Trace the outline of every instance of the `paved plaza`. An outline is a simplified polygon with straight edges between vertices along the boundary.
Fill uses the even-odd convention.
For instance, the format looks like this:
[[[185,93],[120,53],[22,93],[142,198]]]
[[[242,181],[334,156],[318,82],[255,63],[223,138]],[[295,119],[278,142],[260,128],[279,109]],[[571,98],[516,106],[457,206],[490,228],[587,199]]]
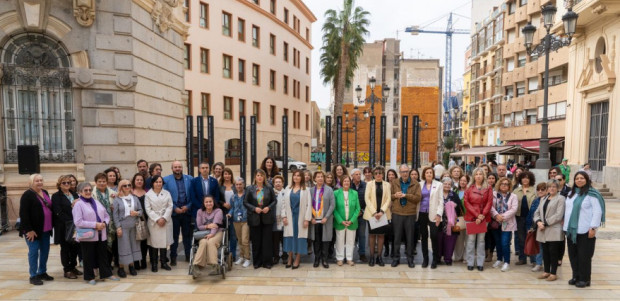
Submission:
[[[512,299],[516,300],[537,299],[573,300],[582,299],[620,300],[620,258],[617,254],[620,246],[620,201],[607,201],[607,226],[600,231],[593,263],[592,287],[583,290],[566,284],[571,275],[568,256],[564,258],[564,265],[559,268],[559,280],[551,283],[536,279],[537,274],[530,271],[530,266],[513,266],[509,272],[503,273],[487,264],[484,272],[467,271],[465,264],[459,263],[449,266],[441,265],[435,270],[420,268],[421,254],[416,257],[417,266],[410,270],[405,263],[396,268],[390,268],[388,259],[386,267],[374,267],[358,264],[353,267],[331,264],[329,269],[313,268],[309,257],[305,258],[300,269],[292,270],[280,265],[271,269],[236,268],[227,274],[227,280],[214,276],[203,276],[196,281],[187,275],[187,264],[181,259],[177,267],[170,271],[161,270],[157,273],[142,271],[135,277],[129,276],[119,282],[107,281],[91,286],[82,281],[63,278],[58,246],[52,246],[48,266],[48,273],[57,279],[42,286],[33,286],[28,283],[27,247],[23,240],[18,237],[15,231],[0,236],[0,300],[137,300],[141,301],[152,300],[284,300],[288,301],[319,300],[350,301],[357,300],[405,300]]]

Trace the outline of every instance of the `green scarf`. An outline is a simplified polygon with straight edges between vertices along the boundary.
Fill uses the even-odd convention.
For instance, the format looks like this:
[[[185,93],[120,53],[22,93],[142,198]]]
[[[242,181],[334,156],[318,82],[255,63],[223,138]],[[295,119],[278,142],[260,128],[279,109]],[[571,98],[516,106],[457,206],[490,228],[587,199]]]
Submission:
[[[576,244],[576,239],[579,220],[581,205],[586,196],[592,196],[598,200],[601,208],[602,213],[601,220],[601,227],[604,227],[605,223],[605,203],[603,198],[599,191],[591,187],[586,194],[579,195],[579,188],[576,188],[576,193],[578,195],[573,204],[572,211],[569,219],[569,223],[567,229],[567,237]]]

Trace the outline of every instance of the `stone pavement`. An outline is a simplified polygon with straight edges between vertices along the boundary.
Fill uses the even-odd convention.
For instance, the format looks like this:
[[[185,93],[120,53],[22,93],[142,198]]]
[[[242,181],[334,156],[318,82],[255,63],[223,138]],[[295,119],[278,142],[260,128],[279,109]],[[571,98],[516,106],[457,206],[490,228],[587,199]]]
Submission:
[[[530,271],[530,266],[512,266],[509,272],[503,273],[487,264],[484,272],[468,271],[463,263],[456,263],[452,266],[441,265],[436,270],[424,269],[418,264],[413,270],[402,264],[396,268],[390,268],[388,259],[386,267],[370,266],[359,264],[353,267],[331,264],[329,269],[311,267],[310,257],[305,258],[299,270],[285,269],[282,264],[270,269],[236,268],[227,274],[226,281],[216,276],[203,276],[195,281],[187,273],[187,265],[182,259],[172,271],[139,271],[138,276],[123,279],[119,282],[105,281],[91,287],[81,280],[70,280],[62,277],[58,246],[52,246],[48,266],[48,273],[57,279],[42,286],[33,286],[28,283],[26,243],[13,231],[0,236],[0,300],[117,300],[188,300],[198,298],[211,301],[256,300],[332,300],[336,301],[357,300],[457,300],[461,299],[482,300],[512,299],[516,300],[539,299],[571,300],[584,299],[620,300],[620,258],[617,251],[620,246],[620,201],[607,201],[607,226],[600,231],[593,263],[592,288],[580,289],[567,285],[571,273],[567,254],[564,260],[564,265],[558,269],[559,280],[551,283],[536,279],[537,274]],[[418,254],[417,262],[422,260]]]

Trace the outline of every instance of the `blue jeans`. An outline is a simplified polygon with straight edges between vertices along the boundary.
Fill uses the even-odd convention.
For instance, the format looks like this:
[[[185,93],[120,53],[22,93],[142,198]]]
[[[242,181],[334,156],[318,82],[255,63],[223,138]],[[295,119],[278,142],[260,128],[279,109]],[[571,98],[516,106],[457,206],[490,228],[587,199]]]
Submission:
[[[228,222],[228,228],[229,248],[232,255],[233,259],[237,259],[237,240],[236,233],[234,227],[233,219],[229,217]]]
[[[356,232],[356,236],[358,241],[358,253],[360,256],[366,254],[366,248],[365,250],[366,242],[366,228],[367,222],[362,218],[364,217],[360,216],[358,218],[358,228]]]
[[[191,215],[187,214],[177,214],[172,216],[173,228],[173,239],[174,241],[170,248],[170,259],[176,259],[177,255],[179,239],[179,234],[182,234],[183,239],[184,251],[186,258],[189,259],[190,255],[192,236],[191,219]]]
[[[497,260],[506,263],[510,263],[510,245],[512,237],[512,231],[502,231],[501,229],[497,229],[492,232],[494,238],[496,243]]]
[[[51,231],[49,232],[43,233],[39,240],[35,239],[33,242],[26,240],[28,248],[28,253],[29,271],[30,277],[34,277],[46,273],[47,269],[47,264],[50,247],[50,237]]]

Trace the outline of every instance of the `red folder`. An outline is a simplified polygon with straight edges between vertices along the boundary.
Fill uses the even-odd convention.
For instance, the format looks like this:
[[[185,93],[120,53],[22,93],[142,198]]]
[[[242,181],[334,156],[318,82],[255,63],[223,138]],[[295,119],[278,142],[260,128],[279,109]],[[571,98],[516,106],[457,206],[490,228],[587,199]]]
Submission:
[[[477,224],[474,222],[467,222],[466,225],[466,230],[468,235],[473,234],[486,233],[487,229],[487,224],[484,222],[479,223],[481,224]]]

